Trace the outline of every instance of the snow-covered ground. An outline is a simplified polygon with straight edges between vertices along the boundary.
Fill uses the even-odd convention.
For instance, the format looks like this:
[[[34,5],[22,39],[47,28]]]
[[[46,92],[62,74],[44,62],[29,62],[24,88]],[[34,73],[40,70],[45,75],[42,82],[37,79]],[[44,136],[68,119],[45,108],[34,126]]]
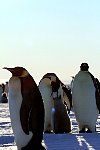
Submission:
[[[72,132],[67,134],[44,134],[44,140],[46,144],[47,148],[47,150],[100,150],[100,116],[98,116],[97,125],[96,123],[97,132],[95,133],[89,133],[79,134],[78,132],[78,128],[76,120],[73,112],[70,113],[70,117],[72,128]],[[8,104],[0,104],[0,150],[17,150],[16,145],[14,141],[14,136],[12,131],[10,119],[9,112]]]

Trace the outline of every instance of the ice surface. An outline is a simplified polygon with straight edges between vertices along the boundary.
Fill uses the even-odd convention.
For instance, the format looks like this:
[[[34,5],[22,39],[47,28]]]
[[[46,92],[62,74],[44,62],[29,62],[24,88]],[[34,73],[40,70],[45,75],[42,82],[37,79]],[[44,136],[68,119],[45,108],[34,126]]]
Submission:
[[[44,141],[47,147],[47,150],[100,150],[100,116],[98,116],[98,118],[96,126],[97,132],[95,133],[84,133],[79,134],[78,131],[78,126],[75,117],[74,113],[71,110],[70,117],[72,128],[72,132],[67,134],[44,134]],[[0,150],[17,150],[16,143],[14,141],[14,137],[11,126],[11,122],[10,120],[8,104],[1,104],[0,102]]]

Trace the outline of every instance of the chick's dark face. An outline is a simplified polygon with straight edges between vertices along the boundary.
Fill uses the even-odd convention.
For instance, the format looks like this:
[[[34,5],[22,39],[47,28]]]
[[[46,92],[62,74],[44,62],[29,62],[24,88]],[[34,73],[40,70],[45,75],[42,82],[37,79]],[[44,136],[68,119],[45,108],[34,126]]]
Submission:
[[[51,83],[52,89],[53,92],[57,92],[60,86],[60,82],[55,81],[57,82],[52,81]]]

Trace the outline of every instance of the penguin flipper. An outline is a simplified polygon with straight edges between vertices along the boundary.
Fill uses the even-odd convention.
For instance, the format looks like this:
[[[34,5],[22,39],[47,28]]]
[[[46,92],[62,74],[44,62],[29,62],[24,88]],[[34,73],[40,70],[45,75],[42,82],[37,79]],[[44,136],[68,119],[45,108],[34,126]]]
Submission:
[[[95,91],[96,103],[99,113],[100,115],[100,83],[98,79],[96,78],[89,72],[90,75],[93,81],[95,87]]]
[[[29,96],[27,101],[27,93],[26,96],[23,97],[23,99],[20,111],[20,119],[22,128],[24,132],[28,135],[29,133],[29,116],[31,109],[31,102],[28,100],[30,99]]]
[[[67,100],[68,101],[64,101],[66,102],[64,103],[68,105],[68,102],[70,106],[68,106],[69,110],[69,113],[72,107],[72,98],[71,89],[70,91],[67,87],[63,86],[62,87],[62,88],[65,94],[65,96]]]
[[[36,84],[31,76],[27,76],[26,78],[21,78],[21,83],[22,87],[21,85],[22,97],[22,103],[20,111],[20,115],[21,125],[23,130],[26,134],[30,134],[29,133],[30,130],[33,134],[34,131],[38,131],[39,130],[43,132],[44,126],[44,107],[42,97],[38,88]]]

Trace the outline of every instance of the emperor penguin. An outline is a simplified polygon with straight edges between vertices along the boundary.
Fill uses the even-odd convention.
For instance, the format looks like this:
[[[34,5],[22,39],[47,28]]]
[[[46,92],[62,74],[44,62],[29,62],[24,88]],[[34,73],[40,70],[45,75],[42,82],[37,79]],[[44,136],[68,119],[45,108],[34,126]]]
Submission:
[[[44,132],[50,132],[59,133],[70,132],[71,130],[70,119],[67,113],[67,111],[66,107],[63,103],[63,102],[66,98],[66,102],[68,101],[69,103],[67,104],[70,104],[69,100],[67,96],[65,96],[62,86],[62,82],[59,79],[55,73],[48,73],[43,76],[44,77],[40,80],[39,85],[39,89],[41,93],[44,103],[45,113],[45,117]]]
[[[0,83],[0,102],[1,104],[1,99],[3,91],[2,85]]]
[[[72,93],[72,97],[74,110],[77,122],[78,122],[79,130],[80,133],[84,133],[85,132],[89,133],[97,131],[96,130],[96,123],[98,116],[98,110],[96,102],[96,88],[94,84],[94,81],[95,77],[93,80],[93,76],[89,71],[89,67],[87,63],[82,63],[80,67],[80,71],[76,74],[73,82]]]
[[[42,143],[43,139],[44,123],[44,106],[41,94],[33,78],[25,68],[21,67],[10,68],[4,67],[4,69],[6,69],[12,73],[12,76],[9,81],[9,95],[8,93],[9,100],[9,105],[10,115],[13,132],[14,132],[15,140],[18,150],[45,150],[45,145],[44,147]]]

